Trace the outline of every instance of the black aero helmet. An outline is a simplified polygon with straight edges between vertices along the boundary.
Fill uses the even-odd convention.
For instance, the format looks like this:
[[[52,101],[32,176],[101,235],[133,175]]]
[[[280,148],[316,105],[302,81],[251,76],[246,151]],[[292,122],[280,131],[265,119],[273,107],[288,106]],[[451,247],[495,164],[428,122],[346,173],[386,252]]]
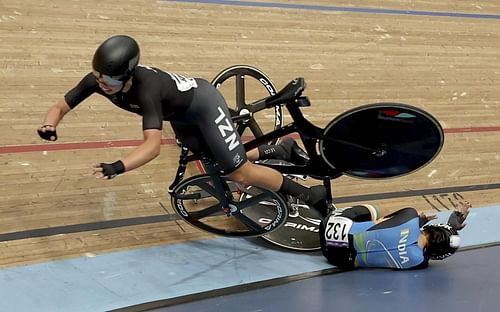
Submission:
[[[424,254],[428,258],[436,260],[441,260],[450,256],[457,251],[460,244],[460,238],[457,231],[454,228],[447,224],[431,224],[423,226],[423,231],[428,234],[428,245],[425,249]]]
[[[124,35],[115,35],[104,41],[97,49],[94,55],[92,65],[94,70],[103,75],[109,76],[116,80],[122,81],[123,82],[128,80],[133,74],[135,69],[138,64],[140,55],[140,50],[136,41],[131,37]]]

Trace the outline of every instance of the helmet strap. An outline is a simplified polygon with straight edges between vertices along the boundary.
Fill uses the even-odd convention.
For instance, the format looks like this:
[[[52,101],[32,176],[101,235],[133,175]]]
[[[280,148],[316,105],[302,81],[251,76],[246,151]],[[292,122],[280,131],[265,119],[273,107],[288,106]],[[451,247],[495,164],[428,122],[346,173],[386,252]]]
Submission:
[[[127,80],[122,83],[122,86],[119,92],[124,92],[122,91],[126,88],[127,84],[129,86],[131,86],[132,82],[131,83],[132,76],[129,76]],[[128,93],[128,90],[127,91]]]

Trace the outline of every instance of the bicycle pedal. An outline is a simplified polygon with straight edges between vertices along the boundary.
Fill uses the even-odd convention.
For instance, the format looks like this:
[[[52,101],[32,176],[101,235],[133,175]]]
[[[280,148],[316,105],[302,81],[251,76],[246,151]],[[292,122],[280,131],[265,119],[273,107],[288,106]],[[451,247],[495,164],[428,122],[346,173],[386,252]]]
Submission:
[[[302,180],[304,176],[303,175],[287,174],[282,174],[285,176],[289,177],[291,179],[298,180]]]
[[[292,218],[295,218],[299,216],[299,212],[298,209],[295,209],[291,208],[290,210],[289,208],[288,216]]]
[[[289,175],[287,176],[294,178],[292,179],[306,181],[308,178],[308,176],[304,175]]]
[[[239,209],[234,205],[230,205],[227,207],[223,207],[222,209],[226,214],[228,217],[232,215],[232,213],[236,212]]]
[[[309,205],[305,204],[292,203],[291,205],[290,203],[290,207],[293,207],[295,209],[301,208],[306,209],[310,209],[311,207]]]

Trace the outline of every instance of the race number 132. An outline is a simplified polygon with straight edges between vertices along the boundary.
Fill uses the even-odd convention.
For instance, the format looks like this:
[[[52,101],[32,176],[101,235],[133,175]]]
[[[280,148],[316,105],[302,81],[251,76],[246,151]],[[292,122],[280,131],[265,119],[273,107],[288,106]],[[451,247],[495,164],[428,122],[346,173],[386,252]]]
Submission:
[[[352,220],[344,217],[332,216],[328,221],[326,226],[325,237],[326,241],[332,241],[337,242],[348,243],[348,234],[353,222]]]

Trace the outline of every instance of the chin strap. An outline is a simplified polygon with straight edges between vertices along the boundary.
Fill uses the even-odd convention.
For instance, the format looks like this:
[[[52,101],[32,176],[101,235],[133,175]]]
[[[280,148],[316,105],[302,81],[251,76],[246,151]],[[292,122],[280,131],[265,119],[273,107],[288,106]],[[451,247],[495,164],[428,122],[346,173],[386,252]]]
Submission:
[[[122,82],[122,86],[120,90],[118,91],[121,92],[122,92],[125,87],[127,83],[132,77],[133,76],[127,76],[127,79],[123,81]]]

